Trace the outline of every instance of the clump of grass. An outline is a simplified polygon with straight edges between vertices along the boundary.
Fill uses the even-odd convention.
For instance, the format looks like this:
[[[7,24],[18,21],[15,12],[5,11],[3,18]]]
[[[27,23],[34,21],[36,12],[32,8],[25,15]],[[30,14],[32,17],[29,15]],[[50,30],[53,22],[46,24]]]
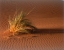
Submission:
[[[28,19],[25,19],[26,15],[22,12],[18,13],[20,14],[14,14],[14,18],[8,20],[9,26],[9,30],[12,34],[13,33],[14,36],[17,32],[18,35],[18,32],[25,33],[29,33],[28,29],[27,31],[28,28],[32,29],[36,29],[36,27],[34,27]]]

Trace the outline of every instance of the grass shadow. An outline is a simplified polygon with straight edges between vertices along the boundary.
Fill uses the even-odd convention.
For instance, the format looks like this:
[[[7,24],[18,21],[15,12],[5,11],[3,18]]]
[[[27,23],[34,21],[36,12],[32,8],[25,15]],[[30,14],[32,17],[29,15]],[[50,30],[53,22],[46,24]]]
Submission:
[[[49,34],[60,33],[64,33],[64,29],[39,29],[35,30],[27,29],[30,33],[31,34]],[[23,35],[27,33],[25,33],[19,32],[19,35]]]
[[[28,30],[33,34],[44,33],[64,33],[64,29],[39,29],[35,30]]]
[[[30,33],[28,34],[55,34],[60,33],[64,33],[64,29],[39,29],[35,30],[27,29]],[[27,35],[27,33],[25,33],[19,32],[17,35],[17,36],[22,35]],[[39,37],[34,35],[33,35],[32,37]],[[12,37],[13,37],[13,35],[9,36]]]

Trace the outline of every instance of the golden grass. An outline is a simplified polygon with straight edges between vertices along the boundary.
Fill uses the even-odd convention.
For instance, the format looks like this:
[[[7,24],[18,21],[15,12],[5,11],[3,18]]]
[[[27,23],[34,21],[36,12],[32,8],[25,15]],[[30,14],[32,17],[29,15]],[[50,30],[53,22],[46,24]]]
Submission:
[[[25,33],[29,33],[29,30],[28,32],[27,28],[36,29],[36,27],[34,27],[28,19],[25,19],[25,15],[26,16],[22,11],[18,14],[16,11],[16,15],[15,13],[13,17],[15,18],[13,18],[8,20],[9,25],[7,26],[9,26],[7,30],[10,30],[8,31],[14,34],[12,35],[18,34],[18,32]]]

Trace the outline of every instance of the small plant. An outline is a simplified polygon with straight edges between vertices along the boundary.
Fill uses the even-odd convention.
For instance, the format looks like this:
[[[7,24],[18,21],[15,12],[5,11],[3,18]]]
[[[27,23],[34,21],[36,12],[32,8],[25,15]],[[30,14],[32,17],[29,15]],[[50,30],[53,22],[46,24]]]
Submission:
[[[18,13],[20,14],[14,14],[14,18],[8,20],[9,26],[9,30],[12,34],[13,33],[14,36],[17,32],[18,35],[18,32],[25,33],[29,33],[31,31],[26,30],[29,28],[34,30],[38,28],[34,27],[28,19],[25,19],[25,16],[27,15],[23,14],[23,12]]]

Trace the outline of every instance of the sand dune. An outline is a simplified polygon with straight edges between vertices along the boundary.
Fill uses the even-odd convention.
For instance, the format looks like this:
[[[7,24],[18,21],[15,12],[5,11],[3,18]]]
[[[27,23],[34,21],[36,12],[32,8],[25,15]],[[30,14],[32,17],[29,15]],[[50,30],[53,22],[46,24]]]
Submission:
[[[22,1],[18,0],[19,1],[13,0],[5,0],[7,1],[3,0],[0,0],[0,50],[64,50],[64,33],[62,29],[64,28],[64,25],[63,20],[64,22],[63,17],[64,19],[62,12],[63,14],[63,10],[61,9],[63,9],[62,2],[59,0],[60,1],[56,0],[52,1],[53,0],[45,1],[47,0],[43,1],[39,0],[41,1],[37,0],[39,1],[34,0],[32,1],[33,0],[28,1],[24,0],[25,1],[21,0]],[[4,34],[3,32],[8,28],[8,19],[10,14],[11,18],[13,18],[14,13],[16,10],[17,8],[19,11],[20,12],[22,10],[26,13],[30,11],[34,6],[36,8],[32,11],[34,12],[32,12],[27,16],[26,17],[27,19],[28,17],[29,21],[30,19],[34,26],[35,26],[39,29],[44,29],[42,30],[37,33],[32,32],[34,33],[32,34],[24,34],[19,36],[7,37],[12,34],[8,32]]]
[[[0,50],[43,50],[41,49],[46,50],[64,50],[64,39],[63,41],[64,37],[63,39],[64,34],[60,33],[54,34],[55,33],[51,34],[42,34],[38,33],[40,34],[32,34],[22,35],[20,36],[7,38],[7,39],[2,37],[1,39],[0,37]]]

